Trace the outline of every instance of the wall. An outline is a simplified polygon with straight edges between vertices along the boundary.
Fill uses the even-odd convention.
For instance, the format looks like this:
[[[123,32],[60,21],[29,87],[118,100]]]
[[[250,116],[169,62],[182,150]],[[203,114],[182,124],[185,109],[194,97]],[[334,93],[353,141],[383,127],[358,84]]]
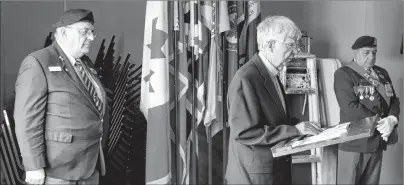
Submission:
[[[391,77],[397,94],[402,102],[404,101],[403,96],[403,70],[404,68],[403,55],[399,54],[400,44],[400,40],[403,33],[403,3],[400,1],[323,1],[309,2],[261,2],[262,12],[263,17],[272,14],[284,15],[289,17],[296,22],[301,29],[308,31],[309,35],[313,37],[311,51],[319,58],[334,58],[339,59],[344,65],[352,59],[352,53],[351,46],[356,39],[362,35],[372,35],[378,38],[378,47],[377,64],[389,71]],[[391,147],[384,153],[381,178],[380,180],[381,184],[403,184],[403,126],[399,128],[399,142],[395,146]],[[404,106],[402,107],[400,125],[403,125]]]

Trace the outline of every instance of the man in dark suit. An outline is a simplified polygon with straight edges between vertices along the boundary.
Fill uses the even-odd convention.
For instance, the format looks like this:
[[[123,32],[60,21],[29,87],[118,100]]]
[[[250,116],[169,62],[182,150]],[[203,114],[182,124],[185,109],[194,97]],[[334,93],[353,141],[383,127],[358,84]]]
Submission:
[[[230,131],[228,159],[228,164],[226,174],[227,184],[291,184],[291,156],[287,156],[276,158],[273,157],[270,148],[283,140],[302,135],[308,134],[312,135],[317,134],[322,130],[314,124],[309,122],[302,122],[298,124],[294,119],[289,118],[288,107],[285,100],[286,96],[277,75],[285,62],[293,58],[293,53],[297,52],[297,42],[301,36],[301,32],[297,27],[289,18],[281,16],[272,16],[265,19],[257,26],[257,37],[259,52],[248,62],[237,71],[231,82],[228,92],[228,102]]]
[[[43,49],[30,54],[22,61],[15,87],[16,92],[14,118],[16,134],[26,173],[26,182],[30,184],[98,184],[99,178],[99,172],[105,174],[105,166],[102,149],[102,139],[106,130],[107,116],[106,95],[89,58],[85,55],[90,51],[91,42],[95,39],[94,20],[92,11],[81,9],[72,9],[64,12],[59,21],[54,26],[56,30],[55,35],[55,43]]]
[[[353,61],[337,70],[334,75],[334,88],[337,100],[340,107],[340,123],[357,120],[377,115],[381,118],[376,127],[374,135],[369,138],[357,140],[340,144],[339,149],[338,171],[337,184],[356,184],[360,185],[369,184],[379,184],[380,173],[382,162],[383,152],[388,144],[393,144],[397,142],[397,128],[399,112],[400,112],[399,100],[396,96],[391,80],[387,71],[380,67],[375,65],[377,49],[377,41],[375,37],[369,36],[360,36],[352,46],[354,53],[354,57]]]

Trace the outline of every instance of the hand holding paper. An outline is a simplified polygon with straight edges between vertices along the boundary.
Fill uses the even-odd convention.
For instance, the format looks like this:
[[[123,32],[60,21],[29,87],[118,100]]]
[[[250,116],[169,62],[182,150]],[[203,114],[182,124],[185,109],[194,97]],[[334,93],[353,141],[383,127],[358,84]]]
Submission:
[[[305,122],[301,122],[294,126],[299,130],[300,134],[301,135],[316,135],[323,131],[322,130],[316,123],[307,121],[303,121]]]

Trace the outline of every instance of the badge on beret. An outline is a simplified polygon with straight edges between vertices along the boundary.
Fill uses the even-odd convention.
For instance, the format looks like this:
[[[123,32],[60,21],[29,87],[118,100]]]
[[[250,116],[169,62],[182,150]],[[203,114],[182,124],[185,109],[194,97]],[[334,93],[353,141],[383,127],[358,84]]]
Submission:
[[[377,46],[377,39],[375,37],[374,40],[373,45]]]

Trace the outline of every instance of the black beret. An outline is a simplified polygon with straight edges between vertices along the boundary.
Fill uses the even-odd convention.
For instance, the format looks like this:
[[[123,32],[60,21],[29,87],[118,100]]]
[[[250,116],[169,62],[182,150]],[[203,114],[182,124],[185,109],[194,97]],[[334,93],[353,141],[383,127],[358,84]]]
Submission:
[[[52,26],[56,28],[58,27],[62,27],[78,22],[84,21],[89,22],[94,25],[94,21],[93,14],[90,10],[82,9],[69,9],[64,12],[60,18],[61,19]]]
[[[359,49],[365,47],[377,47],[377,39],[375,37],[369,36],[362,36],[358,38],[352,46],[353,51],[354,50]]]

